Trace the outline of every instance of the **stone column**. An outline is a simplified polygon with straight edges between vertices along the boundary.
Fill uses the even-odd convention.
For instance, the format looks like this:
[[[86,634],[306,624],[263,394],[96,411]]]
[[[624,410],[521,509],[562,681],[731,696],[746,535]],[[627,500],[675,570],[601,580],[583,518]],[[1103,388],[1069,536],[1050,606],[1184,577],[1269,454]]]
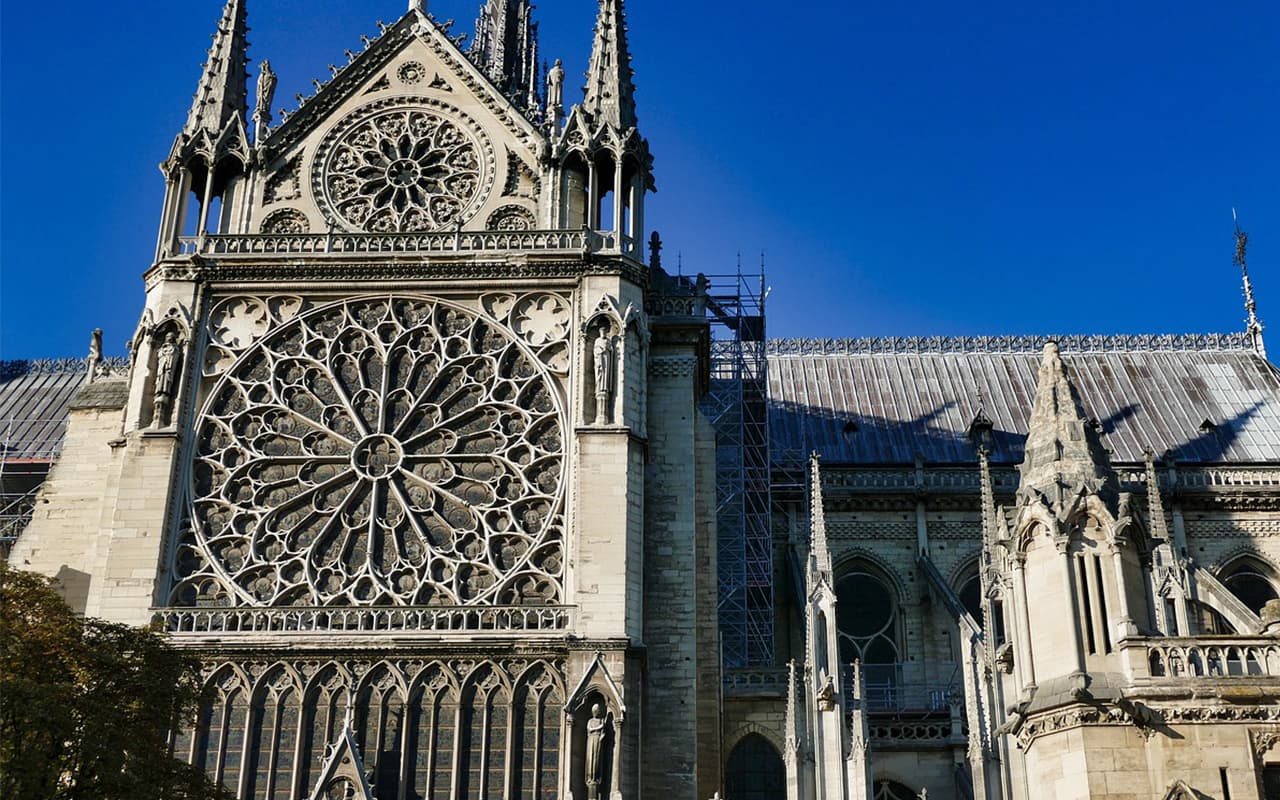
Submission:
[[[1117,642],[1121,641],[1131,636],[1138,635],[1137,627],[1131,615],[1123,559],[1123,553],[1118,545],[1112,547],[1112,557],[1115,573],[1115,578],[1117,589],[1117,610],[1119,614],[1118,626],[1114,629],[1118,631]]]
[[[1025,575],[1025,553],[1016,553],[1012,559],[1014,574],[1014,612],[1017,641],[1015,665],[1021,690],[1025,692],[1036,688],[1035,670],[1032,655],[1031,636]]]
[[[1075,655],[1075,669],[1070,676],[1082,682],[1087,671],[1079,624],[1077,618],[1080,607],[1078,589],[1073,573],[1073,558],[1066,543],[1061,543],[1059,547],[1066,591],[1065,595],[1069,604],[1068,627]]]

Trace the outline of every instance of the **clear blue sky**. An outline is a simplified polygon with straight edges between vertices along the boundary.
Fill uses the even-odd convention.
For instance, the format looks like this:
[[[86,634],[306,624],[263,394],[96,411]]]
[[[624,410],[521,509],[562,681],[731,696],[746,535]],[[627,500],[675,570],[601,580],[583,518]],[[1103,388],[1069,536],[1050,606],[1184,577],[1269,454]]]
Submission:
[[[1280,9],[1276,0],[983,2],[812,0],[805,3],[632,1],[630,10],[642,129],[656,155],[660,193],[649,200],[649,220],[664,234],[669,266],[681,252],[687,272],[720,273],[768,257],[772,336],[824,336],[1227,331],[1243,327],[1238,273],[1233,270],[1230,209],[1237,205],[1254,240],[1251,260],[1263,318],[1280,325]],[[0,291],[0,358],[84,355],[92,327],[104,327],[109,352],[120,353],[142,306],[142,275],[153,253],[163,183],[157,169],[185,117],[222,0],[65,1],[49,4],[5,2],[0,23]],[[278,99],[290,100],[377,26],[404,13],[405,0],[248,0],[254,62],[268,56],[282,77]],[[595,0],[544,0],[539,11],[546,57],[563,57],[572,76],[586,70]],[[431,10],[469,32],[480,0],[431,0]]]

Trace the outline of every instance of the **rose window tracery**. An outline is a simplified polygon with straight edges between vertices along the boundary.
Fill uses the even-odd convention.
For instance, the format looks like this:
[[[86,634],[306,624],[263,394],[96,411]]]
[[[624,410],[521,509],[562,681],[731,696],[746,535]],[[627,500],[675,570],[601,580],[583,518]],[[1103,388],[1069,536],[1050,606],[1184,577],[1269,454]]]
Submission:
[[[505,327],[445,301],[398,297],[349,301],[310,312],[268,334],[247,351],[213,388],[196,432],[191,520],[178,551],[176,604],[288,605],[523,605],[559,603],[563,563],[562,511],[565,463],[561,405],[553,379],[526,346]]]
[[[462,113],[427,106],[402,104],[358,113],[342,124],[324,144],[319,157],[321,194],[336,216],[353,229],[381,233],[444,231],[471,217],[492,182],[491,156],[483,136]]]

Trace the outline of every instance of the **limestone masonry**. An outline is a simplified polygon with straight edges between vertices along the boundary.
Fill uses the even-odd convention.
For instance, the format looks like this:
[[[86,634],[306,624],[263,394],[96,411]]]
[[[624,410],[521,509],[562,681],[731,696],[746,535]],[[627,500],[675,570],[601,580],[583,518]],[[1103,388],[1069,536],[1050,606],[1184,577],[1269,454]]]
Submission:
[[[0,538],[12,566],[56,576],[78,612],[136,625],[156,624],[203,660],[213,697],[194,730],[173,732],[173,749],[247,800],[708,800],[1108,800],[1280,798],[1280,376],[1266,357],[1250,291],[1246,332],[1213,336],[768,341],[761,288],[750,279],[670,275],[643,218],[655,163],[640,131],[622,0],[600,0],[586,93],[567,99],[563,66],[543,62],[529,0],[487,0],[470,47],[416,2],[289,114],[275,107],[276,75],[265,61],[249,76],[246,0],[228,0],[190,114],[162,168],[167,187],[142,316],[127,360],[104,360],[98,331],[88,361],[0,364],[0,409],[9,423],[0,479],[6,499]]]

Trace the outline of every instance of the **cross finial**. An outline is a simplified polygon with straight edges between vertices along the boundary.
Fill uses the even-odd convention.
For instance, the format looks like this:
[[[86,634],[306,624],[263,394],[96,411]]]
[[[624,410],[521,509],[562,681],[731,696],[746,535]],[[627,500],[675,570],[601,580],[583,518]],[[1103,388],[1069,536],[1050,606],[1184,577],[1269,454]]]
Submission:
[[[1253,289],[1247,266],[1247,252],[1249,241],[1248,233],[1241,229],[1236,209],[1232,209],[1235,228],[1235,250],[1234,263],[1241,269],[1242,273],[1247,316],[1247,332],[1253,344],[1255,351],[1261,355],[1265,356],[1265,349],[1262,337],[1263,327],[1257,315],[1257,307]]]

